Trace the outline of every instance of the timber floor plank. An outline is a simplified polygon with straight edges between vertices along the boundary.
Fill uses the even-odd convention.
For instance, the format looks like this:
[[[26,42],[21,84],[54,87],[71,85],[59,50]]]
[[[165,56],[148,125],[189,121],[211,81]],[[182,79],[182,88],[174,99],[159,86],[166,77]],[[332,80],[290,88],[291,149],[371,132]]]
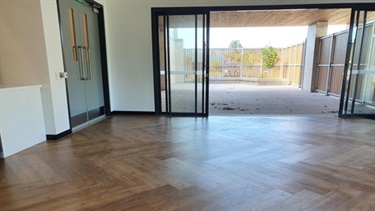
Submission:
[[[70,210],[211,210],[216,211],[227,210],[375,210],[375,121],[366,119],[340,119],[333,117],[286,117],[276,116],[187,118],[155,116],[115,115],[57,141],[48,141],[37,145],[0,161],[0,210]]]

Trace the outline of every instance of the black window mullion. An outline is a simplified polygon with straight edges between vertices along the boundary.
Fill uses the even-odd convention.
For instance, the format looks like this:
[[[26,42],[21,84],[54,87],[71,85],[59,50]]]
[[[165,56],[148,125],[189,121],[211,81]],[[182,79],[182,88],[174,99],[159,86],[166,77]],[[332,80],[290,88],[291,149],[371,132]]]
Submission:
[[[197,73],[198,65],[197,61],[198,57],[197,50],[198,52],[198,43],[197,36],[198,38],[197,26],[198,28],[197,23],[197,14],[195,14],[195,75],[194,73],[195,79],[195,114],[197,114],[197,102],[198,104],[197,99],[198,101],[197,93],[197,89],[198,87],[197,82],[198,84],[197,77]]]
[[[359,22],[359,16],[360,12],[358,11],[356,11],[356,21],[355,25],[356,29],[355,29],[356,31],[354,39],[352,46],[352,54],[348,56],[351,57],[350,71],[349,78],[346,91],[347,90],[345,102],[345,109],[344,107],[345,114],[347,113],[349,100],[350,90],[351,83],[352,77],[352,73],[354,61],[355,50],[356,46],[357,35]],[[349,32],[351,35],[349,35],[350,38],[352,34],[353,34],[353,30]],[[349,50],[348,53],[350,54]],[[346,77],[345,74],[344,77]],[[351,43],[351,40],[350,41]]]
[[[164,14],[163,19],[163,32],[164,30],[163,39],[163,46],[161,46],[165,49],[163,50],[164,56],[164,77],[165,95],[165,112],[167,113],[169,112],[169,108],[168,101],[169,103],[168,89],[169,91],[168,84],[168,75],[167,71],[168,67],[167,58],[167,44],[166,35],[167,37],[166,30],[166,17]]]
[[[169,115],[170,116],[172,112],[171,101],[171,90],[170,69],[170,45],[169,28],[169,15],[166,15],[166,28],[165,26],[166,31],[167,49],[167,69],[166,67],[168,78],[168,110],[167,112]]]
[[[206,37],[207,39],[205,48],[206,52],[206,69],[205,67],[206,75],[206,90],[205,88],[206,96],[206,102],[205,100],[206,108],[205,107],[206,111],[205,113],[207,117],[208,116],[209,108],[209,48],[210,50],[209,45],[210,22],[210,14],[209,12],[205,15],[207,16],[206,19]]]
[[[358,59],[357,69],[357,73],[354,85],[354,90],[353,95],[351,108],[351,112],[352,114],[354,113],[354,109],[356,100],[357,89],[358,84],[359,76],[361,65],[362,50],[363,46],[365,31],[366,25],[366,21],[367,11],[364,11],[364,14],[362,28],[362,32],[360,40],[359,54]],[[358,29],[357,27],[357,31],[358,33]]]
[[[201,76],[202,84],[202,102],[201,100],[202,111],[201,109],[202,115],[205,111],[204,112],[205,98],[205,92],[204,88],[205,82],[205,48],[205,14],[203,14],[202,17],[203,20],[202,25],[202,72]]]

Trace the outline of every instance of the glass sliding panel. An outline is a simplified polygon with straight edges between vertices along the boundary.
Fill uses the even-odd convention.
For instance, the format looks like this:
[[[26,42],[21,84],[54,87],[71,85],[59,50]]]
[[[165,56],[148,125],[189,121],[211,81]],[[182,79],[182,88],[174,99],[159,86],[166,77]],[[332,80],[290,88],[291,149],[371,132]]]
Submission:
[[[353,26],[350,32],[351,38],[349,47],[350,49],[350,53],[348,63],[348,73],[346,77],[346,82],[344,85],[343,108],[342,115],[374,115],[375,113],[374,93],[375,87],[375,64],[374,60],[375,56],[375,30],[374,26],[375,16],[375,11],[355,11],[354,16]]]
[[[159,16],[158,19],[158,28],[159,48],[159,57],[160,81],[161,101],[161,112],[163,113],[167,112],[168,101],[167,84],[167,79],[166,68],[167,64],[166,47],[167,42],[166,41],[166,36],[165,29],[166,31],[165,22],[165,17],[163,16]]]
[[[195,77],[197,60],[196,57],[197,52],[195,48],[196,38],[196,15],[172,15],[168,16],[169,22],[168,32],[169,52],[168,51],[169,59],[169,63],[170,71],[169,75],[170,87],[170,108],[172,113],[196,113],[196,79]]]
[[[371,11],[363,12],[364,20],[365,24],[362,24],[359,29],[361,37],[361,47],[358,52],[358,57],[356,61],[357,65],[356,71],[352,73],[356,75],[354,85],[354,96],[352,106],[352,112],[356,114],[375,114],[374,102],[373,97],[375,81],[375,72],[374,57],[375,59],[374,50],[374,20],[375,12]]]
[[[157,63],[160,86],[160,101],[161,107],[159,107],[162,113],[166,113],[170,115],[197,116],[204,116],[206,112],[208,94],[207,93],[207,66],[206,64],[208,60],[207,55],[208,20],[207,18],[208,14],[197,14],[193,13],[188,15],[181,15],[177,13],[167,14],[163,13],[155,17],[158,20],[153,23],[154,33],[158,36],[154,43],[158,45],[158,59],[153,61],[159,62]]]
[[[205,63],[204,52],[204,30],[204,15],[197,15],[197,32],[196,30],[197,36],[196,44],[197,54],[197,60],[196,67],[197,69],[196,74],[196,78],[197,100],[197,112],[199,113],[203,113],[204,111],[204,80],[204,75],[205,66],[204,68]]]

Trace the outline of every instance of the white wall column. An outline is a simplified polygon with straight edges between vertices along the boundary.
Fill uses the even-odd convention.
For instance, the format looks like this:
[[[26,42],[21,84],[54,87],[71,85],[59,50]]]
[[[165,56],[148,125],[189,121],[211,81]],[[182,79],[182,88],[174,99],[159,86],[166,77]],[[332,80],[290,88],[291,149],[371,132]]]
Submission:
[[[315,90],[316,76],[317,72],[315,71],[317,70],[316,65],[319,48],[317,40],[318,37],[321,37],[327,35],[328,22],[317,22],[319,23],[315,23],[308,26],[308,33],[306,43],[305,61],[304,68],[303,81],[302,86],[302,90],[305,90],[311,92]]]
[[[56,135],[70,129],[69,119],[68,104],[65,80],[63,79],[57,79],[56,73],[60,72],[64,72],[64,67],[60,33],[57,9],[57,1],[45,1],[41,0],[41,9],[47,56],[48,69],[44,76],[47,77],[48,85],[42,89],[43,97],[43,102],[46,126],[46,133],[50,135]]]

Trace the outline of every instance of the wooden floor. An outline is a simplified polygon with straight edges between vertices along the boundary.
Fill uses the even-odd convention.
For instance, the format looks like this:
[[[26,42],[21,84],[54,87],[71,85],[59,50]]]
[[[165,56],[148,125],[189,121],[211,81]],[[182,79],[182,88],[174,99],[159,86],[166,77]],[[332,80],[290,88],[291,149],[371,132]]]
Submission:
[[[133,116],[117,115],[58,141],[48,141],[5,159],[0,159],[0,210],[167,210],[347,210],[375,210],[375,121],[364,119],[340,119],[332,117],[223,117],[197,118],[170,118],[154,116]]]

